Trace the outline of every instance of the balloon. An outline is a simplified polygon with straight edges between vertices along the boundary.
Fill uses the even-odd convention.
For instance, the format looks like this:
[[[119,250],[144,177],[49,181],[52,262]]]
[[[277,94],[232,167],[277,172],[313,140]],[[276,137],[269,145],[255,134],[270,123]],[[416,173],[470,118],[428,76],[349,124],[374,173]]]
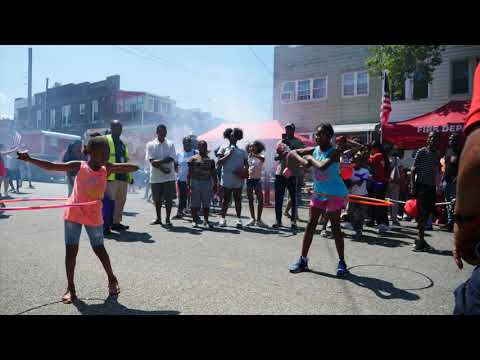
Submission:
[[[412,218],[416,218],[418,213],[417,208],[417,203],[416,199],[411,199],[407,201],[406,202],[404,206],[404,210],[407,215]]]
[[[341,164],[340,167],[340,173],[341,177],[345,180],[347,180],[351,178],[353,173],[353,164]]]

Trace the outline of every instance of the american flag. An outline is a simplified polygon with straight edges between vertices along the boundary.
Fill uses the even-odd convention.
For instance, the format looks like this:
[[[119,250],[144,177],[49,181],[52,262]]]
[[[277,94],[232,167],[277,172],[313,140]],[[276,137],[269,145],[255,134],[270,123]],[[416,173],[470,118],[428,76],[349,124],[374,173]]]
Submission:
[[[380,120],[381,124],[385,124],[388,123],[389,117],[390,114],[392,110],[391,105],[390,92],[387,72],[384,72],[384,83],[383,96],[383,100],[380,109]]]

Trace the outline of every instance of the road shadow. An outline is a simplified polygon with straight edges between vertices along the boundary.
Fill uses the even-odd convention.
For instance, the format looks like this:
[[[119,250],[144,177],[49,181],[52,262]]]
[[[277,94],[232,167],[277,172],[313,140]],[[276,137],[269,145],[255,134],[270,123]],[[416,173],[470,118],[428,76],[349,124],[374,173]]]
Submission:
[[[418,236],[418,231],[405,231],[405,229],[393,228],[392,230],[392,228],[384,234],[383,235],[400,238],[405,238],[405,237],[415,240]],[[364,227],[362,232],[366,232],[374,234],[378,234],[377,230],[373,228],[368,228]],[[424,237],[431,237],[432,235],[427,232],[426,231]]]
[[[134,309],[129,308],[122,304],[118,302],[117,296],[110,296],[105,299],[84,299],[87,300],[96,300],[105,301],[101,304],[87,304],[80,298],[73,302],[72,303],[82,315],[179,315],[181,312],[170,310],[165,310],[149,311]]]
[[[136,212],[125,212],[124,210],[123,215],[125,216],[129,216],[134,217],[140,213]]]
[[[450,250],[441,250],[433,249],[435,250],[428,251],[428,253],[436,255],[446,256],[453,257],[453,252]]]
[[[149,243],[153,243],[156,241],[151,239],[152,237],[149,233],[143,232],[123,231],[124,232],[117,233],[113,233],[113,232],[109,235],[104,236],[107,239],[114,240],[120,242],[138,242]]]
[[[176,225],[177,226],[168,227],[162,226],[166,231],[176,233],[186,233],[194,235],[200,235],[201,233],[201,229],[199,228],[188,227],[184,226],[180,226]]]
[[[381,279],[364,276],[360,276],[350,273],[348,273],[344,278],[339,278],[335,275],[317,271],[311,270],[309,272],[326,277],[345,280],[349,281],[358,286],[370,289],[376,296],[382,299],[389,300],[396,299],[400,299],[410,301],[417,301],[421,297],[414,293],[410,292],[406,290],[396,288],[392,283]]]
[[[0,219],[8,219],[11,215],[0,214]]]
[[[244,232],[254,233],[266,235],[275,235],[279,234],[279,231],[275,230],[267,229],[269,228],[254,227],[244,226],[243,229]]]
[[[351,242],[366,243],[370,245],[375,245],[387,247],[391,248],[400,247],[406,245],[410,246],[412,243],[406,241],[384,237],[375,237],[363,234],[361,240],[356,240],[352,235],[348,234],[344,234],[345,238],[348,238]]]
[[[223,233],[236,234],[236,235],[240,234],[240,230],[236,229],[232,229],[221,227],[216,226],[213,228],[204,230],[212,232]]]

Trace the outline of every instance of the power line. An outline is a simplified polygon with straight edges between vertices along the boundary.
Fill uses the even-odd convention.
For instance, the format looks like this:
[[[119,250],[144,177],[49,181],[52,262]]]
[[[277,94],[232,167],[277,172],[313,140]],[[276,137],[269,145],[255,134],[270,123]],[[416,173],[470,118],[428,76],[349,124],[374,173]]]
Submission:
[[[269,74],[273,76],[273,74],[272,72],[259,56],[256,53],[250,45],[248,45],[248,47],[253,54],[257,59],[263,66]]]

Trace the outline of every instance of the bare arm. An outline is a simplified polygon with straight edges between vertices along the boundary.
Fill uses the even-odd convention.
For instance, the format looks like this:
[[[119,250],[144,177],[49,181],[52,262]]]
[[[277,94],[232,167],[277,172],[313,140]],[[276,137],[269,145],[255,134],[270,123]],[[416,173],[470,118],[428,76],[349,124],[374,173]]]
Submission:
[[[31,163],[43,169],[51,171],[61,171],[70,172],[79,171],[81,163],[80,161],[72,161],[65,163],[60,163],[52,162],[44,160],[32,158],[29,156],[27,152],[17,152],[19,159],[26,162]]]
[[[326,169],[331,165],[336,162],[339,162],[340,155],[338,151],[334,150],[329,156],[329,157],[323,160],[319,161],[313,158],[313,156],[309,155],[306,158],[309,164],[321,170],[325,170]]]
[[[456,222],[454,226],[454,238],[453,257],[459,268],[463,267],[462,259],[469,258],[469,263],[473,265],[478,265],[480,261],[478,257],[476,262],[472,261],[474,247],[480,234],[480,231],[477,220],[480,215],[480,208],[478,205],[480,202],[480,193],[477,186],[480,182],[480,128],[476,128],[467,138],[464,149],[461,156],[457,179],[457,192],[455,213],[465,217],[471,217],[472,221],[460,222]]]
[[[138,166],[133,164],[127,163],[112,163],[114,164],[107,163],[106,167],[109,175],[112,173],[125,173],[134,172],[138,170],[139,168]]]

